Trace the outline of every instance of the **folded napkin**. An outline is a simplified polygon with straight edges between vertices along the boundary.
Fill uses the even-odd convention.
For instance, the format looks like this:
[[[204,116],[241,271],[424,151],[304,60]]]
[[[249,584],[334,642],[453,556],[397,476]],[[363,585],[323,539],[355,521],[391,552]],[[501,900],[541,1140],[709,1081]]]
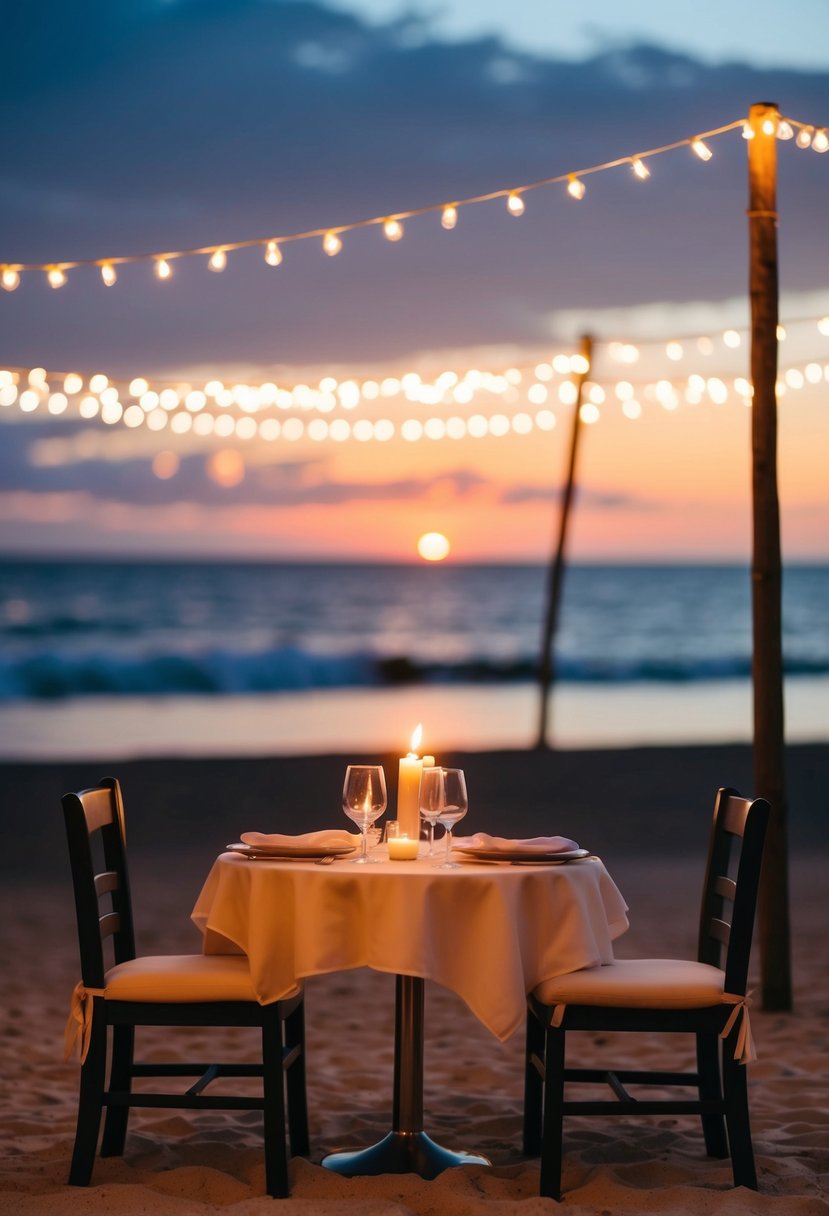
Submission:
[[[333,848],[358,847],[361,835],[349,833],[347,830],[333,829],[329,830],[314,831],[296,835],[275,833],[269,834],[258,832],[243,832],[240,837],[241,842],[254,848]]]
[[[456,848],[465,849],[478,849],[493,852],[540,854],[562,853],[577,850],[580,846],[575,842],[562,836],[539,837],[519,839],[504,838],[479,832],[472,836],[466,837],[455,837],[453,843]]]

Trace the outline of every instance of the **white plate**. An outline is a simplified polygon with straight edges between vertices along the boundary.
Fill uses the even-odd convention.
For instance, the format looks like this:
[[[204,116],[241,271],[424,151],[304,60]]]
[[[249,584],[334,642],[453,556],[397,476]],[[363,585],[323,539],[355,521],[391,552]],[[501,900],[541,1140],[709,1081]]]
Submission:
[[[342,856],[355,851],[355,846],[334,845],[326,846],[289,846],[249,845],[239,842],[226,845],[226,851],[238,853],[249,858],[260,858],[315,859],[326,856]]]
[[[531,864],[542,864],[561,863],[585,858],[591,855],[589,850],[583,849],[555,852],[533,852],[517,848],[513,850],[503,849],[492,849],[477,847],[456,847],[453,851],[462,855],[462,859],[467,860],[496,861]]]

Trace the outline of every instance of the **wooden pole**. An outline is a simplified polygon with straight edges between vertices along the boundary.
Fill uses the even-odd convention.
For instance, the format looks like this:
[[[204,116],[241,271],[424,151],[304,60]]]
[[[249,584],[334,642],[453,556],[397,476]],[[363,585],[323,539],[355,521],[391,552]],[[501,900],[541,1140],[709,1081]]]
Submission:
[[[776,186],[776,140],[777,106],[768,102],[750,106],[749,121],[755,136],[748,141],[751,337],[753,496],[752,610],[753,616],[754,795],[766,798],[771,806],[759,900],[759,934],[763,1008],[767,1010],[791,1010],[792,1003],[788,882],[787,813],[784,776],[784,720],[782,643],[782,578],[777,471],[777,360],[778,280]],[[764,121],[771,123],[771,130],[763,130]]]
[[[549,746],[547,737],[550,693],[555,677],[554,641],[564,576],[567,534],[575,487],[575,476],[578,447],[582,429],[581,410],[583,386],[592,361],[592,336],[586,335],[581,338],[580,353],[583,359],[582,368],[575,376],[576,395],[571,432],[567,476],[560,509],[558,538],[555,553],[548,572],[546,612],[543,628],[539,670],[540,701],[539,710],[539,722],[536,747],[543,750]]]

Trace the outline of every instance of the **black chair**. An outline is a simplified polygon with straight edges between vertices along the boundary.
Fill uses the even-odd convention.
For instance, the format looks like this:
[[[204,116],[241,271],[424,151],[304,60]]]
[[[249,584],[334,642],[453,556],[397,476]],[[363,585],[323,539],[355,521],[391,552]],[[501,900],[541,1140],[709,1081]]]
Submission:
[[[199,1109],[261,1109],[264,1115],[266,1193],[282,1198],[289,1194],[285,1125],[285,1089],[291,1152],[297,1156],[309,1152],[305,1084],[303,996],[301,990],[276,1003],[259,1005],[251,982],[247,958],[240,955],[136,956],[126,852],[124,810],[118,781],[107,777],[97,787],[65,795],[62,799],[69,849],[78,927],[82,979],[73,996],[73,1009],[67,1029],[67,1051],[80,1039],[82,1061],[76,1135],[69,1176],[70,1185],[86,1186],[91,1179],[103,1108],[107,1109],[100,1155],[110,1156],[123,1154],[130,1106]],[[262,1061],[248,1064],[144,1063],[134,1062],[134,1038],[136,1026],[259,1027],[262,1033]],[[202,1092],[214,1078],[225,1077],[262,1077],[262,1096],[214,1096]],[[132,1093],[133,1077],[199,1077],[185,1093]],[[109,1085],[105,1086],[108,1028],[113,1027]],[[104,955],[107,938],[111,941],[113,964],[107,969]],[[102,850],[104,868],[97,873],[93,855]]]
[[[731,1157],[734,1184],[757,1189],[749,1116],[745,1062],[753,1056],[746,998],[747,973],[769,804],[762,799],[746,800],[731,788],[717,792],[702,899],[697,962],[666,959],[625,960],[568,974],[540,985],[529,998],[525,1065],[524,1150],[527,1155],[541,1155],[540,1194],[561,1199],[562,1124],[564,1115],[699,1114],[708,1156]],[[579,1069],[565,1068],[565,1036],[570,1030],[693,1033],[696,1037],[697,1072]],[[692,1086],[698,1091],[693,1099],[636,1099],[626,1090],[627,1085]],[[563,1098],[565,1083],[608,1083],[616,1098],[574,1102]]]

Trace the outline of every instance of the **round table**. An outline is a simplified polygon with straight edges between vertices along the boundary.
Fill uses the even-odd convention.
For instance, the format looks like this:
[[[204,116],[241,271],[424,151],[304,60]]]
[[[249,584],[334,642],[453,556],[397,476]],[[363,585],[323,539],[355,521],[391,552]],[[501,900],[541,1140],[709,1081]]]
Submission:
[[[363,866],[341,859],[329,865],[282,859],[253,860],[226,852],[215,861],[191,915],[203,934],[205,953],[240,951],[248,955],[254,988],[262,1004],[280,999],[303,977],[366,966],[396,975],[395,1055],[392,1130],[379,1144],[360,1152],[331,1154],[322,1164],[347,1175],[413,1171],[428,1179],[449,1166],[486,1159],[441,1148],[423,1130],[423,1028],[424,980],[430,979],[457,993],[481,1022],[502,1041],[524,1024],[527,994],[547,978],[612,961],[612,941],[628,928],[625,902],[598,857],[565,864],[466,864],[443,870],[432,858],[400,863],[385,858]]]

